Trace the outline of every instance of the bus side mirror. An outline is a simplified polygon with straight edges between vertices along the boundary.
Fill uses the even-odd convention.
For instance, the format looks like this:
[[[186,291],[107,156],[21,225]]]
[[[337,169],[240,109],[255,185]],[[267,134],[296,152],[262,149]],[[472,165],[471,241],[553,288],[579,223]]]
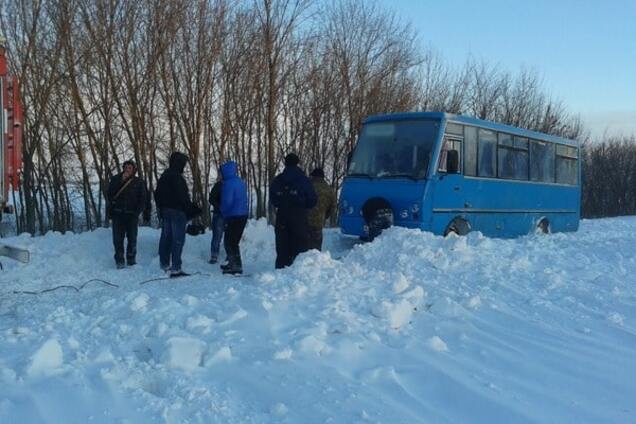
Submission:
[[[457,150],[450,150],[448,151],[447,152],[447,160],[446,169],[448,174],[457,174],[459,171],[459,154]]]

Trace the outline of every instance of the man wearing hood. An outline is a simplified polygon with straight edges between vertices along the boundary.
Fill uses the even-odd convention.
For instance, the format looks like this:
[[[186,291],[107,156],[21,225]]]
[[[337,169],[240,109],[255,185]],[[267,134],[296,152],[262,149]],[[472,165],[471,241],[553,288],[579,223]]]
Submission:
[[[333,190],[325,180],[324,170],[321,168],[315,168],[310,175],[311,181],[318,198],[317,204],[310,211],[308,215],[308,219],[310,230],[310,241],[309,248],[320,250],[322,249],[323,234],[322,234],[325,221],[333,215],[336,209],[337,199]]]
[[[309,235],[308,212],[317,204],[317,196],[312,184],[299,166],[300,160],[296,154],[290,153],[284,159],[285,167],[284,171],[275,177],[270,186],[270,198],[273,205],[277,209],[275,226],[276,246],[277,256],[275,266],[278,269],[291,265],[298,254],[307,251],[309,247]]]
[[[242,262],[239,245],[247,221],[248,213],[248,201],[247,188],[245,182],[239,177],[237,164],[233,161],[228,161],[221,166],[222,179],[220,211],[223,218],[224,226],[224,247],[226,251],[228,263],[220,266],[224,274],[242,274]]]
[[[132,267],[136,262],[136,251],[139,215],[146,209],[146,199],[147,195],[145,183],[136,174],[137,168],[134,161],[128,160],[123,163],[123,171],[112,177],[109,184],[107,195],[107,216],[112,219],[112,226],[113,242],[115,253],[114,257],[117,268],[124,268],[126,264]],[[124,241],[127,237],[127,244],[124,258]]]
[[[169,168],[164,171],[158,181],[155,193],[155,201],[159,215],[162,219],[162,228],[159,246],[160,267],[169,272],[171,277],[188,275],[181,270],[182,263],[181,256],[185,240],[185,227],[188,219],[186,213],[193,207],[183,172],[189,158],[184,154],[179,152],[173,152],[169,160]]]

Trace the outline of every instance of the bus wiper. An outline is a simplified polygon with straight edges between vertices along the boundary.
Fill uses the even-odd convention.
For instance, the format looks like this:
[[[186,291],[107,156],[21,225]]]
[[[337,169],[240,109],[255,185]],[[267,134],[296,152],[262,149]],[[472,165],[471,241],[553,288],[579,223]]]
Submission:
[[[365,173],[350,173],[346,175],[349,177],[365,177],[370,179],[374,178],[370,175]]]
[[[414,181],[415,181],[419,180],[414,176],[412,174],[402,173],[400,174],[391,174],[383,175],[382,178],[408,178]]]

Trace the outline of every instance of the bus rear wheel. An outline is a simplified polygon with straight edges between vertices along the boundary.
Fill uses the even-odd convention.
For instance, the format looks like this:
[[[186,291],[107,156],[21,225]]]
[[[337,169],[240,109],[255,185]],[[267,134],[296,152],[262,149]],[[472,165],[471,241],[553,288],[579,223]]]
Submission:
[[[444,234],[445,237],[452,233],[459,236],[463,236],[467,235],[470,231],[471,227],[469,222],[463,219],[459,218],[455,218],[454,220],[450,222],[445,231]]]
[[[536,232],[539,234],[549,234],[550,230],[550,227],[549,220],[545,218],[542,218],[537,225]]]

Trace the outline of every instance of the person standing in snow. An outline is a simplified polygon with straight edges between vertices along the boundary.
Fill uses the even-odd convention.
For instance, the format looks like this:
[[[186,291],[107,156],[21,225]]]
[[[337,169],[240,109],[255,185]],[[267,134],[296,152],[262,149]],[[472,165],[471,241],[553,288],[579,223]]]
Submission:
[[[179,152],[173,152],[169,160],[169,166],[159,178],[155,192],[155,202],[159,215],[162,220],[162,227],[159,248],[160,265],[162,269],[169,272],[171,277],[187,275],[181,268],[182,264],[181,256],[185,241],[186,222],[197,215],[196,211],[197,207],[191,202],[188,188],[183,173],[189,158],[184,154]]]
[[[113,176],[110,180],[107,195],[107,217],[112,219],[112,234],[115,253],[114,258],[118,269],[124,268],[126,264],[130,267],[136,263],[136,251],[139,215],[144,211],[144,221],[148,218],[145,214],[150,212],[146,207],[147,189],[142,179],[136,176],[137,168],[134,161],[128,160],[123,163],[123,171]],[[127,239],[126,253],[124,258],[124,239]]]
[[[275,265],[276,269],[283,268],[292,264],[298,254],[307,251],[309,246],[309,235],[308,212],[317,204],[317,196],[312,184],[299,166],[300,160],[296,154],[290,153],[284,159],[285,168],[282,173],[276,176],[270,185],[270,197],[272,204],[276,209],[276,216],[275,231],[277,256]]]
[[[218,179],[211,189],[209,196],[209,203],[212,208],[212,214],[211,227],[212,231],[211,248],[211,252],[209,262],[211,264],[217,263],[220,249],[220,244],[223,236],[224,226],[223,219],[221,213],[221,201],[222,179],[222,174],[220,170],[219,171]]]
[[[336,195],[324,178],[324,172],[322,168],[315,168],[310,175],[312,184],[317,195],[317,204],[310,210],[308,215],[309,231],[309,248],[314,249],[321,250],[323,237],[323,229],[325,221],[331,217],[335,210],[336,206]]]
[[[239,244],[246,225],[248,214],[248,201],[247,188],[245,182],[239,177],[237,164],[233,161],[228,161],[221,166],[222,181],[221,190],[221,198],[220,209],[224,224],[224,246],[228,263],[220,266],[224,274],[242,274],[242,262]]]

